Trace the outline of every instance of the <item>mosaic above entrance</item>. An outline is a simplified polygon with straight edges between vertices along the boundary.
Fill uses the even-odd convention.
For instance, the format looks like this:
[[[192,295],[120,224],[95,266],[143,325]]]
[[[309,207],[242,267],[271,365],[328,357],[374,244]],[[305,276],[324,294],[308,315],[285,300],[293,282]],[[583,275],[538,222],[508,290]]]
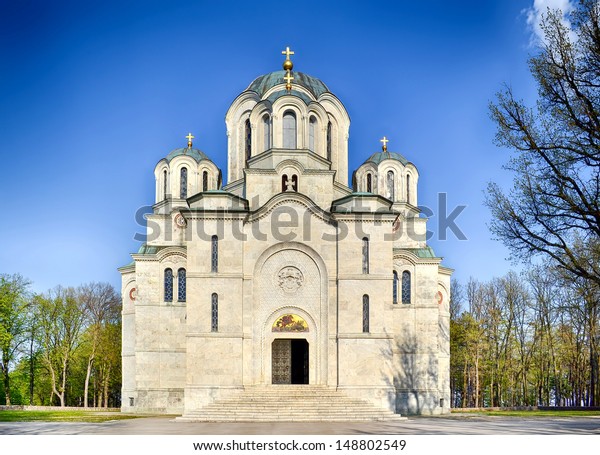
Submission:
[[[309,332],[308,326],[305,320],[301,317],[297,315],[293,314],[287,314],[282,316],[276,320],[272,327],[272,332]]]

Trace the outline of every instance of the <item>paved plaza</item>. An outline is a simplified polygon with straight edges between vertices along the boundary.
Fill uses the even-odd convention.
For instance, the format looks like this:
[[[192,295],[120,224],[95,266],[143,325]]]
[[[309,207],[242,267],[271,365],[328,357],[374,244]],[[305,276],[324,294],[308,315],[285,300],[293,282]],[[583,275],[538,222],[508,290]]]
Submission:
[[[483,416],[472,417],[452,416],[450,417],[414,417],[402,422],[310,423],[189,423],[175,422],[173,417],[153,417],[96,423],[34,422],[14,422],[0,423],[0,435],[48,435],[52,434],[69,435],[303,435],[321,434],[326,435],[369,435],[390,434],[413,435],[583,435],[600,434],[600,417],[548,418],[487,417]]]

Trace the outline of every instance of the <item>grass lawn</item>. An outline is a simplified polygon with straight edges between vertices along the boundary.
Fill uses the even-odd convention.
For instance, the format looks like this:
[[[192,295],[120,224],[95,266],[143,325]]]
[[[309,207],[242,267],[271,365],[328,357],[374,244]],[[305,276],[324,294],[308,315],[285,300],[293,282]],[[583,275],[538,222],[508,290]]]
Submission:
[[[37,421],[72,422],[93,422],[95,423],[116,420],[130,419],[137,418],[138,416],[127,414],[122,414],[117,411],[108,412],[104,411],[79,411],[75,410],[63,411],[24,411],[4,410],[0,412],[0,422]]]
[[[547,410],[529,410],[531,411],[524,410],[520,411],[510,410],[491,410],[487,411],[483,410],[476,410],[472,411],[453,411],[451,415],[460,416],[487,416],[510,417],[535,418],[538,417],[585,417],[596,416],[600,417],[600,411],[587,411],[559,410],[555,411]]]

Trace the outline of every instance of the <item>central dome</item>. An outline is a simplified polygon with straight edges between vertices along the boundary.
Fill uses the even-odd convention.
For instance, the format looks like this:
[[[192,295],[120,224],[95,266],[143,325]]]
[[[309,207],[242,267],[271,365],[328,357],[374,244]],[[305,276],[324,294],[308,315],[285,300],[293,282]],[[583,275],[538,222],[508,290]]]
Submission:
[[[284,77],[287,72],[282,70],[269,73],[258,77],[248,86],[247,91],[254,91],[261,97],[270,89],[276,86],[284,83]],[[328,88],[322,81],[318,79],[303,73],[294,71],[292,74],[293,78],[292,86],[299,85],[308,90],[317,98],[324,93],[329,92]]]

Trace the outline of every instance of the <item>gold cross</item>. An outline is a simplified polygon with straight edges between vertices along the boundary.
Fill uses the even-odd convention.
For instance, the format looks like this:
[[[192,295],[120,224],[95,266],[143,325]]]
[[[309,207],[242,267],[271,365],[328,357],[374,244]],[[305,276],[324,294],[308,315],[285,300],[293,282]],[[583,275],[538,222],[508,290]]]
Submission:
[[[185,137],[188,139],[188,148],[191,148],[192,146],[192,139],[196,138],[191,134],[193,133],[187,133],[189,134]]]
[[[383,147],[382,148],[384,152],[387,151],[387,144],[389,141],[385,136],[379,141],[383,143]]]
[[[283,52],[281,53],[286,55],[286,59],[288,60],[290,59],[290,55],[294,55],[294,51],[291,51],[289,48],[289,46],[287,46],[285,51],[281,51]]]
[[[289,70],[286,75],[283,79],[286,81],[286,88],[287,90],[291,90],[291,81],[295,79],[294,78],[291,74]]]

